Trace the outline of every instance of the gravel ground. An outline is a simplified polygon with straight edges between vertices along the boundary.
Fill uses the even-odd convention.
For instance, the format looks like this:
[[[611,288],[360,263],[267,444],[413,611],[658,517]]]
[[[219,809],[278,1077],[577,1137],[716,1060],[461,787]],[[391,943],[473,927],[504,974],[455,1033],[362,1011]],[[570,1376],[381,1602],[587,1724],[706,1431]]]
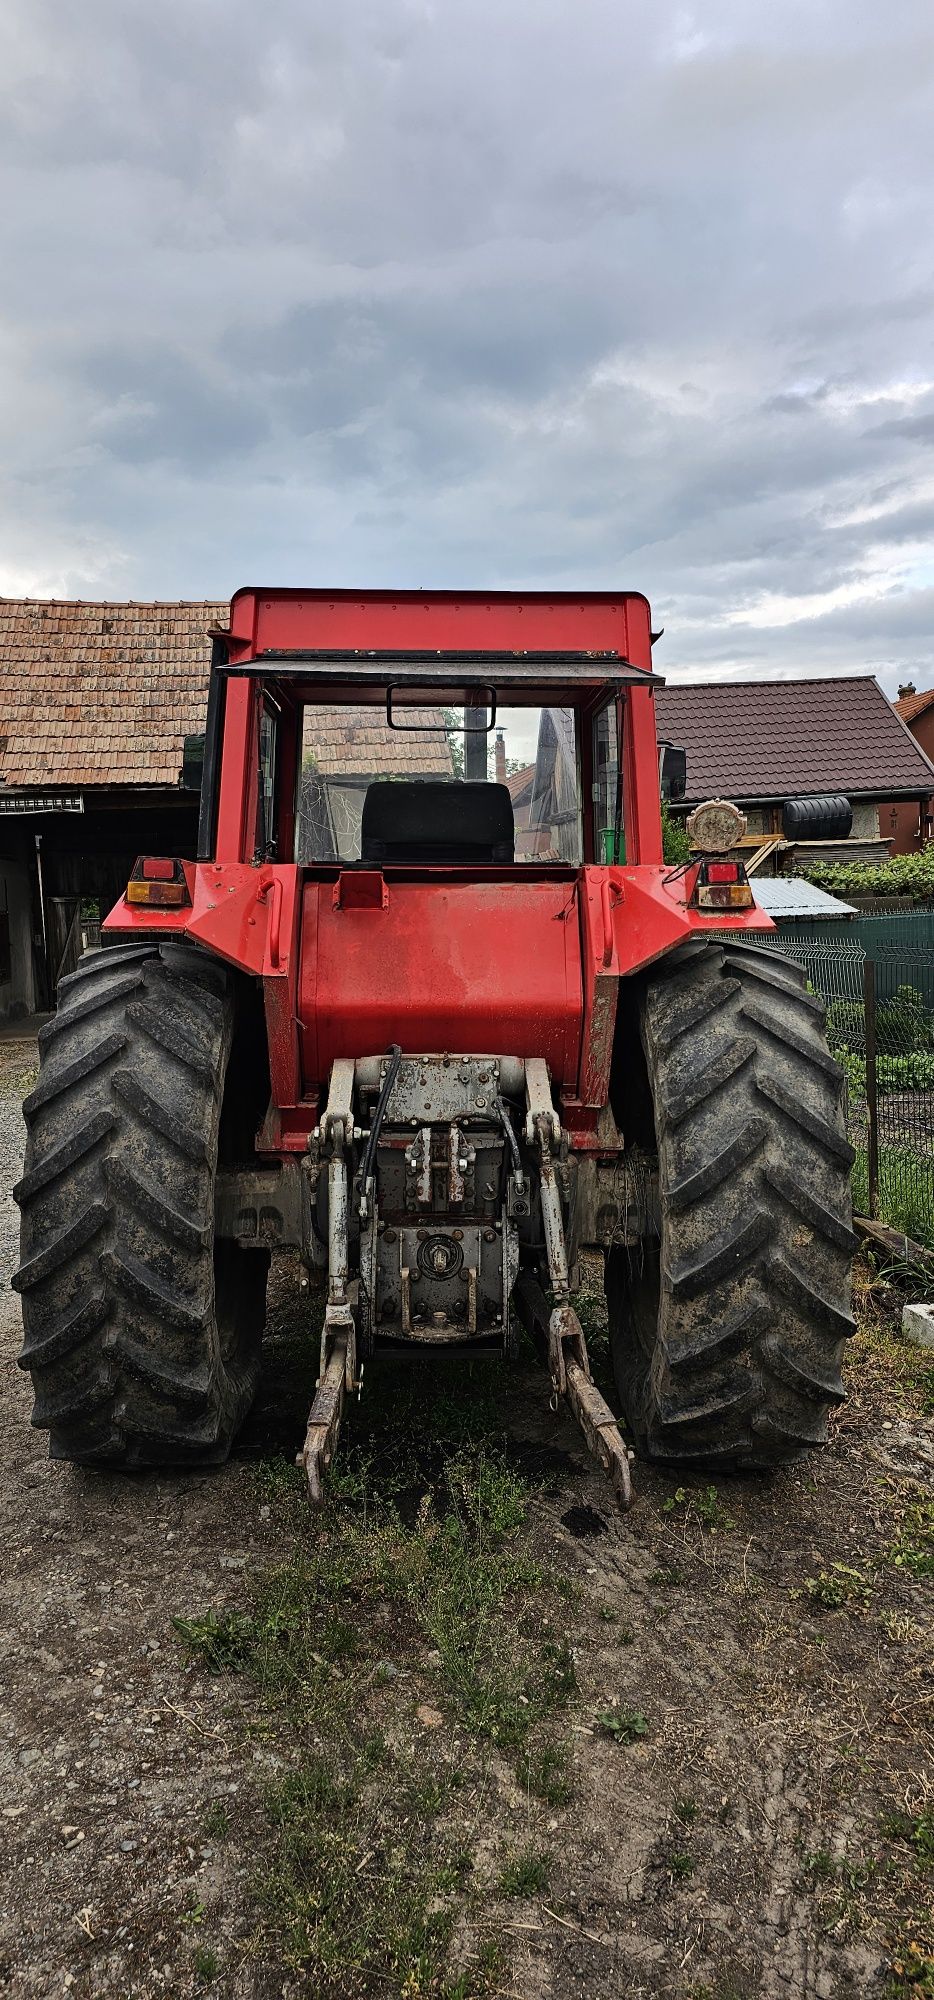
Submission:
[[[566,1578],[580,1689],[570,1731],[575,1791],[570,1808],[524,1834],[546,1839],[556,1856],[549,1896],[498,1913],[507,1956],[488,1993],[530,2000],[608,2000],[620,1992],[667,2000],[854,2000],[910,1991],[890,1979],[899,1949],[934,1947],[918,1914],[928,1900],[910,1847],[884,1835],[887,1818],[933,1799],[930,1584],[891,1563],[904,1506],[934,1489],[934,1397],[899,1351],[871,1294],[850,1363],[851,1396],[825,1453],[772,1480],[723,1483],[717,1532],[705,1532],[700,1485],[685,1497],[676,1480],[637,1464],[637,1508],[621,1521],[570,1425],[550,1416],[541,1378],[514,1377],[505,1423],[545,1442],[557,1470],[529,1504],[536,1547]],[[262,1783],[291,1753],[256,1689],[191,1665],[177,1641],[171,1618],[247,1603],[252,1580],[291,1556],[297,1533],[250,1460],[295,1449],[308,1405],[314,1358],[280,1365],[275,1311],[263,1390],[235,1461],[210,1477],[95,1477],[47,1460],[45,1437],[30,1427],[30,1385],[17,1366],[19,1303],[5,1285],[16,1258],[17,1216],[11,1197],[23,1146],[19,1104],[34,1052],[0,1046],[0,1548],[0,1992],[17,2000],[147,2000],[212,1992],[234,2000],[298,2000],[312,1989],[283,1953],[256,1950],[252,1885],[268,1839]],[[505,1770],[485,1803],[477,1862],[522,1831],[529,1808]],[[592,1725],[600,1708],[620,1699],[646,1711],[648,1739],[622,1752]],[[418,1715],[405,1681],[400,1675],[387,1723],[417,1741]],[[823,1574],[839,1585],[840,1606],[822,1609],[805,1587]],[[381,1987],[374,2000],[423,2000],[421,1986]],[[211,1837],[221,1806],[231,1828],[226,1840]]]

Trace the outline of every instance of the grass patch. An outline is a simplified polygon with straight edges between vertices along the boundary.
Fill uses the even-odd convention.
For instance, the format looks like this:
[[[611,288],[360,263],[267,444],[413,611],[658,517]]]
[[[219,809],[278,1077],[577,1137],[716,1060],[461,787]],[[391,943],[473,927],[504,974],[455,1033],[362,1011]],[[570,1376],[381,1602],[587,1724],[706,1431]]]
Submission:
[[[668,1514],[678,1514],[686,1523],[695,1522],[708,1534],[734,1526],[733,1518],[723,1509],[715,1485],[709,1485],[702,1489],[689,1489],[680,1487],[662,1502],[662,1512]]]
[[[677,1880],[684,1880],[690,1877],[697,1865],[696,1857],[686,1851],[678,1851],[668,1855],[667,1866],[673,1877]]]
[[[883,1817],[882,1830],[887,1837],[906,1844],[913,1850],[918,1865],[926,1870],[934,1866],[934,1805],[928,1805],[919,1814],[912,1816],[903,1812],[888,1813]]]
[[[545,1742],[538,1742],[523,1749],[518,1761],[517,1778],[525,1791],[553,1807],[567,1806],[573,1794],[573,1786],[569,1771],[569,1758],[566,1746]]]
[[[658,1567],[649,1573],[647,1579],[648,1584],[670,1589],[681,1588],[687,1580],[683,1573],[674,1565],[664,1565]]]
[[[266,1920],[284,1944],[287,1963],[314,1975],[317,1991],[337,1995],[383,1990],[421,1995],[438,1991],[457,1913],[457,1891],[466,1884],[470,1859],[416,1802],[404,1772],[390,1768],[377,1783],[361,1759],[312,1756],[268,1788],[265,1803],[276,1839],[259,1886]]]
[[[882,1147],[879,1151],[879,1168],[877,1214],[879,1221],[924,1246],[934,1248],[934,1165],[907,1147]],[[868,1154],[863,1147],[856,1152],[852,1176],[854,1212],[865,1215],[868,1211]]]
[[[490,1990],[495,1940],[470,1953],[461,1916],[479,1907],[481,1893],[471,1875],[471,1838],[494,1754],[506,1757],[525,1791],[556,1807],[572,1796],[567,1750],[551,1738],[551,1721],[577,1693],[574,1654],[560,1623],[563,1600],[531,1551],[526,1526],[528,1484],[496,1442],[488,1373],[459,1398],[431,1375],[371,1394],[379,1423],[350,1434],[323,1513],[310,1524],[291,1468],[273,1459],[254,1469],[257,1494],[295,1513],[295,1552],[256,1584],[249,1604],[173,1621],[192,1661],[211,1674],[249,1678],[262,1706],[247,1726],[282,1749],[288,1763],[263,1794],[269,1832],[255,1884],[260,1918],[257,1949],[275,1950],[326,2000],[366,2000],[378,1991],[408,2000],[469,2000]],[[510,1858],[514,1895],[536,1894],[545,1859],[531,1848]],[[455,1931],[464,1963],[450,1969]]]
[[[888,1551],[888,1557],[892,1564],[914,1578],[925,1579],[934,1577],[934,1499],[924,1498],[911,1503],[901,1514],[898,1521],[898,1538]]]
[[[508,1860],[500,1872],[498,1883],[501,1894],[510,1898],[527,1898],[547,1892],[549,1887],[549,1856],[531,1846],[526,1846]]]

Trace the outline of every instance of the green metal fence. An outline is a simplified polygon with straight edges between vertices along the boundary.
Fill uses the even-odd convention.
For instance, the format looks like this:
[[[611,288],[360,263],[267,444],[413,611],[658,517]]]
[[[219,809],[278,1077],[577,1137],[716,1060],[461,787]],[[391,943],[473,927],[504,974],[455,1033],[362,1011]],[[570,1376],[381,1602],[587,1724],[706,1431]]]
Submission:
[[[826,1002],[828,1040],[845,1073],[848,1134],[857,1153],[854,1168],[854,1208],[934,1246],[934,911],[863,917],[845,926],[816,922],[790,924],[762,943],[795,959],[807,973],[810,985]]]

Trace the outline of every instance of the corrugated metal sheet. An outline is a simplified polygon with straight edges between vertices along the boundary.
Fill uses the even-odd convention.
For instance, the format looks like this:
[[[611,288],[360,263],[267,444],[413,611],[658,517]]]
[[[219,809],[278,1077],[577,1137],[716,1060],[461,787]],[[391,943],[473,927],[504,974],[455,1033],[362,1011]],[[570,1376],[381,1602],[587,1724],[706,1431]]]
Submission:
[[[800,877],[793,876],[761,877],[757,875],[752,879],[757,902],[774,918],[796,918],[847,919],[855,914],[854,907],[836,898]]]

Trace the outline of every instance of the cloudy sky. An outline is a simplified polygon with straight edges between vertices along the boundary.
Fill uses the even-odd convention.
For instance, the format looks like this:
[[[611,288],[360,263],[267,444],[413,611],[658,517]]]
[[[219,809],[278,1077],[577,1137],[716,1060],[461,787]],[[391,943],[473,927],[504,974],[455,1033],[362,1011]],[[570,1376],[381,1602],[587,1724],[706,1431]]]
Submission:
[[[931,0],[705,0],[695,8],[617,0],[178,0],[3,0],[0,40],[0,592],[49,596],[223,596],[244,582],[632,587],[647,591],[665,631],[660,670],[715,675],[874,669],[886,684],[934,682],[934,16]]]

